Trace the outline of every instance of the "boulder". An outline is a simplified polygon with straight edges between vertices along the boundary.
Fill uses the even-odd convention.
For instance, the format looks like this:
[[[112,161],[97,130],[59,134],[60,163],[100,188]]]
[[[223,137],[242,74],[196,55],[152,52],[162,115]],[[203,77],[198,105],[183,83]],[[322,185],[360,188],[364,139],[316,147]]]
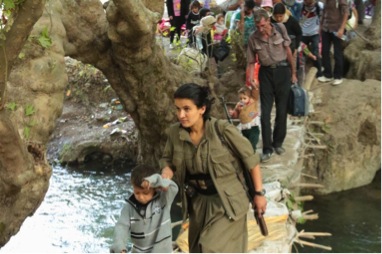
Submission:
[[[306,154],[310,155],[305,161],[306,173],[316,177],[319,184],[323,184],[326,188],[304,190],[304,192],[313,192],[317,194],[325,194],[359,187],[370,183],[381,166],[381,82],[376,80],[367,80],[363,82],[358,80],[345,80],[340,86],[332,86],[328,83],[314,83],[312,89],[315,98],[313,102],[315,111],[308,119],[307,133],[312,144],[307,146]]]

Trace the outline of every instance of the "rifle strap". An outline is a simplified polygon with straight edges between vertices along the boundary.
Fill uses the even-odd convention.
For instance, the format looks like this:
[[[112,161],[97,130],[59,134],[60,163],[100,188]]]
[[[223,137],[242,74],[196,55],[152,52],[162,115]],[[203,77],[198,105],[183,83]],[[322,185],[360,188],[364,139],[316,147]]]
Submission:
[[[216,133],[221,141],[221,142],[231,153],[236,159],[239,163],[239,167],[241,168],[241,172],[237,172],[237,176],[239,180],[242,184],[247,193],[248,198],[251,203],[253,202],[254,192],[254,187],[253,183],[252,178],[249,172],[246,168],[240,156],[235,149],[233,149],[230,145],[225,139],[221,132],[220,128],[219,127],[218,120],[216,120],[214,124]]]

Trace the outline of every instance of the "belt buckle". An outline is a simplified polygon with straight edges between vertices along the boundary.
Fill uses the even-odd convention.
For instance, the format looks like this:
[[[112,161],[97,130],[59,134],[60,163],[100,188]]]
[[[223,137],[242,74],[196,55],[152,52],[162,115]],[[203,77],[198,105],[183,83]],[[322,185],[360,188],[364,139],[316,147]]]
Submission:
[[[277,67],[277,64],[273,64],[269,65],[269,67],[273,69]]]
[[[207,185],[205,181],[203,180],[197,180],[199,187],[204,190],[207,190]]]

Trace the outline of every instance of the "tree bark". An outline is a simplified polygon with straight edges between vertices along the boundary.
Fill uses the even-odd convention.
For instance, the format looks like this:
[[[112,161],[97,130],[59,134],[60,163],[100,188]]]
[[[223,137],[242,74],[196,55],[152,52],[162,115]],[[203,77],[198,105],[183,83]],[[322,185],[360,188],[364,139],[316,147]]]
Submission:
[[[139,154],[138,159],[156,166],[166,139],[165,130],[170,124],[176,121],[172,98],[173,93],[180,84],[195,81],[202,85],[207,83],[200,78],[192,76],[183,69],[171,62],[165,55],[162,48],[156,43],[155,34],[158,21],[162,18],[164,5],[162,1],[115,0],[109,2],[106,12],[107,23],[98,24],[108,30],[86,27],[94,31],[102,31],[97,38],[102,38],[102,45],[109,45],[105,48],[101,47],[98,51],[94,52],[93,39],[82,41],[74,46],[76,50],[67,54],[69,56],[93,65],[104,73],[112,87],[117,92],[126,111],[132,116],[140,134]],[[66,30],[69,39],[73,34],[79,34],[76,27],[82,27],[84,7],[79,2],[78,6],[64,6],[65,16],[70,13],[71,20],[63,20],[65,27],[70,28]],[[89,58],[87,51],[92,51],[93,59]]]
[[[16,233],[27,216],[32,215],[41,203],[48,187],[50,174],[50,168],[44,160],[44,150],[43,146],[31,144],[21,138],[18,131],[17,126],[3,107],[8,99],[6,91],[6,87],[8,79],[20,52],[24,45],[36,21],[41,17],[46,0],[34,0],[32,1],[22,1],[12,12],[12,16],[8,20],[10,24],[6,25],[3,31],[5,36],[5,40],[0,40],[0,140],[0,247],[4,245],[12,235]]]
[[[160,1],[118,0],[110,1],[105,13],[100,0],[76,1],[51,0],[46,4],[44,13],[40,20],[36,23],[31,36],[38,36],[43,28],[48,27],[52,41],[52,47],[43,49],[31,39],[22,49],[21,40],[15,40],[25,56],[22,60],[17,58],[16,49],[15,66],[10,74],[7,89],[6,103],[14,102],[19,106],[14,111],[0,112],[0,247],[4,245],[20,228],[26,217],[32,215],[43,199],[48,187],[51,170],[45,158],[46,150],[45,146],[55,126],[55,121],[62,112],[63,96],[67,81],[64,65],[64,56],[69,56],[85,63],[91,64],[102,71],[119,97],[125,109],[132,117],[140,133],[139,160],[156,166],[166,139],[165,129],[176,120],[172,97],[177,87],[183,83],[195,81],[200,84],[207,84],[200,77],[192,76],[182,68],[174,64],[166,57],[162,48],[156,43],[155,34],[157,23],[162,17],[164,4]],[[25,111],[28,106],[35,109],[33,116],[26,116]],[[26,128],[30,128],[30,137],[22,134]],[[28,30],[23,30],[23,37],[28,38]],[[35,15],[35,9],[29,9],[31,15]]]

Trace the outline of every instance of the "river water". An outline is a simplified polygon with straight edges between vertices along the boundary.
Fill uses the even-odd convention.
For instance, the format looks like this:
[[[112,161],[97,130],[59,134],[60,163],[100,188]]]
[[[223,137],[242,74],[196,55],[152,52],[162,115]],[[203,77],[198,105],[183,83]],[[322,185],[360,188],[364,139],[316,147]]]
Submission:
[[[93,170],[91,166],[75,170],[58,166],[54,166],[49,189],[43,202],[34,215],[25,221],[18,234],[11,239],[0,251],[0,253],[15,253],[36,252],[41,253],[86,252],[108,252],[112,239],[114,226],[124,202],[124,198],[132,192],[129,184],[130,176],[129,172],[133,165],[126,165],[124,170]],[[334,236],[321,239],[317,239],[313,242],[333,246],[333,252],[375,252],[380,253],[381,247],[381,222],[380,173],[378,178],[370,185],[357,189],[315,198],[314,202],[306,203],[306,209],[312,208],[320,214],[320,220],[307,223],[301,226],[306,231],[321,232],[331,232]],[[299,252],[320,252],[320,250],[305,247],[299,249]]]
[[[310,221],[297,227],[299,231],[303,229],[306,232],[328,232],[333,235],[330,237],[318,237],[314,240],[307,240],[315,243],[333,247],[331,252],[340,253],[381,253],[381,171],[378,171],[375,178],[372,183],[366,186],[342,192],[334,193],[323,196],[315,196],[314,202],[306,202],[304,206],[304,210],[312,209],[319,213],[319,219],[315,221]],[[319,252],[329,252],[324,250],[305,246],[304,248],[298,248],[298,252],[316,253]]]

